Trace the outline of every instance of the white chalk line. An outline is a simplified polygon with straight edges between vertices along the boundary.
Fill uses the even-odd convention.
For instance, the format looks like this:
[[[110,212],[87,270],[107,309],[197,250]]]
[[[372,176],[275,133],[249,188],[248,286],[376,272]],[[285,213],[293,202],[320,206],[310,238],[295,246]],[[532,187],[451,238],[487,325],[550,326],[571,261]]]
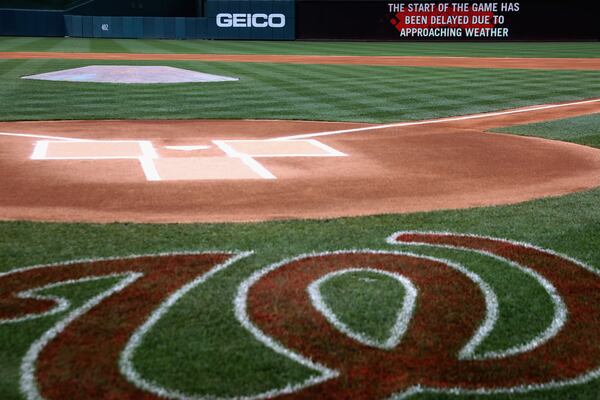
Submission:
[[[169,296],[133,334],[121,354],[119,361],[119,368],[122,374],[132,383],[139,388],[155,394],[161,397],[173,399],[191,399],[196,398],[201,399],[206,398],[201,396],[195,397],[187,395],[175,390],[164,388],[153,382],[144,378],[135,368],[133,361],[136,351],[142,344],[144,337],[161,318],[183,297],[193,289],[204,283],[213,276],[227,268],[241,259],[246,258],[254,253],[250,251],[243,252],[220,252],[230,254],[230,258],[188,283]],[[206,254],[211,252],[204,252],[200,254]]]
[[[142,157],[151,158],[157,158],[159,157],[151,141],[145,140],[74,140],[76,139],[68,141],[68,143],[85,143],[102,144],[137,144],[140,150],[140,154],[122,155],[115,155],[93,156],[84,155],[76,156],[48,156],[48,150],[51,143],[65,143],[64,141],[48,140],[38,140],[30,157],[33,160],[103,160],[126,159],[137,159]]]
[[[331,147],[317,140],[313,139],[310,139],[306,141],[308,141],[314,145],[315,146],[320,148],[326,152],[329,156],[338,157],[344,157],[348,155]]]
[[[147,181],[161,181],[162,179],[159,173],[153,158],[149,157],[139,157],[138,159]]]
[[[142,157],[145,157],[153,159],[155,158],[159,158],[159,156],[152,142],[148,140],[137,140],[132,142],[137,142],[140,147],[142,151]]]
[[[144,275],[143,273],[130,271],[123,272],[89,276],[48,285],[19,293],[17,297],[38,298],[32,296],[38,291],[70,284],[110,278],[121,278],[121,280],[110,288],[99,294],[68,314],[65,318],[59,321],[31,345],[21,363],[20,372],[20,391],[29,400],[43,400],[36,381],[36,366],[38,357],[46,346],[66,329],[69,324],[86,313],[99,304],[105,299],[122,290]],[[155,311],[147,322],[133,335],[121,356],[120,364],[123,368],[124,353],[129,348],[130,356],[136,347],[135,339],[141,340],[144,333],[139,334],[145,326],[149,330],[165,312],[191,289],[200,284],[213,275],[229,266],[240,259],[249,256],[253,252],[229,251],[186,251],[178,252],[91,259],[83,259],[51,264],[25,267],[4,272],[0,272],[0,278],[42,268],[56,268],[83,263],[114,260],[134,260],[138,258],[150,256],[158,257],[179,255],[230,254],[230,258],[181,288],[173,294]],[[66,310],[70,305],[68,300],[54,296],[39,296],[40,299],[57,301],[57,305],[50,310],[37,314],[30,314],[21,318],[0,320],[0,324],[22,322],[55,314]]]
[[[343,134],[385,129],[399,127],[403,127],[443,123],[484,118],[521,113],[600,102],[600,99],[587,100],[568,103],[533,106],[518,109],[446,118],[430,120],[395,123],[348,129],[287,136],[270,139],[265,141],[290,141]],[[275,175],[253,158],[258,157],[287,157],[345,156],[347,155],[315,140],[310,140],[311,143],[325,151],[325,155],[290,154],[278,155],[249,155],[237,151],[225,143],[231,141],[215,140],[212,142],[231,157],[238,158],[254,172],[264,179],[277,179]],[[142,157],[89,157],[85,159],[125,159],[138,158],[148,181],[160,181],[161,179],[153,159],[159,158],[154,147],[150,141],[139,140],[140,146],[144,154]],[[81,139],[43,135],[11,133],[0,133],[0,135],[77,142],[95,142],[100,140]],[[31,157],[32,160],[49,159],[45,155],[47,151],[47,143],[41,148],[36,147]],[[172,146],[173,149],[182,150],[188,150],[205,149],[205,146]],[[51,159],[82,159],[77,157],[63,157]]]
[[[30,157],[31,160],[41,160],[46,159],[48,150],[49,142],[48,140],[44,140],[40,141],[37,141],[32,154]]]
[[[152,142],[148,140],[141,140],[137,141],[142,151],[142,156],[138,158],[141,165],[143,171],[146,177],[147,181],[162,181],[154,160],[160,158]]]
[[[257,340],[273,351],[317,373],[300,383],[292,384],[290,383],[281,388],[271,390],[252,396],[251,399],[262,399],[297,392],[307,387],[313,386],[339,376],[339,372],[324,365],[313,361],[301,354],[287,348],[273,338],[264,333],[260,328],[253,323],[248,313],[247,305],[250,288],[268,273],[294,261],[300,260],[310,256],[310,253],[293,258],[289,258],[263,268],[255,272],[238,286],[237,293],[233,301],[235,316],[242,326]]]
[[[250,155],[239,152],[232,147],[226,143],[230,141],[216,140],[211,141],[228,156],[230,157],[239,159],[246,165],[255,173],[262,178],[266,179],[274,180],[278,178],[274,175],[266,168],[252,157]]]
[[[312,253],[285,260],[257,271],[240,285],[234,301],[236,319],[261,342],[277,352],[286,356],[310,368],[310,366],[323,374],[311,378],[299,385],[290,384],[284,388],[272,390],[256,396],[242,397],[237,399],[264,398],[279,394],[291,393],[334,377],[338,375],[336,371],[315,363],[304,357],[285,348],[266,335],[251,323],[246,308],[247,297],[250,287],[268,273],[291,262],[313,256],[320,256],[329,254],[350,253],[397,254],[415,256],[420,258],[443,262],[452,267],[458,266],[448,261],[411,253],[367,250],[344,250],[336,252],[320,253]],[[53,333],[48,332],[33,345],[23,361],[21,387],[28,398],[39,398],[35,381],[35,360],[45,345],[63,329],[71,321],[86,312],[83,308],[88,310],[104,298],[122,289],[132,283],[137,277],[132,273],[122,273],[125,280],[111,290],[110,294],[106,292],[91,300],[81,308],[76,310],[52,329]],[[534,390],[558,388],[570,385],[582,384],[600,377],[600,368],[571,379],[552,381],[540,384],[531,384],[505,388],[463,389],[458,387],[445,389],[430,388],[417,385],[392,397],[396,399],[403,399],[418,393],[476,394],[511,393],[522,393]],[[498,240],[546,252],[546,253],[562,257],[597,275],[600,273],[592,267],[577,260],[553,251],[534,246],[530,244],[503,239],[458,233],[408,231],[414,233],[450,234]],[[0,277],[33,269],[68,265],[81,262],[89,262],[98,260],[77,260],[68,262],[41,266],[27,267],[3,273],[0,273]],[[478,284],[484,293],[490,290],[478,276],[459,267],[459,271],[464,273]],[[163,396],[173,398],[189,398],[176,392],[163,391],[164,389],[158,388]],[[170,308],[177,300],[177,294],[163,304]],[[390,242],[403,232],[397,232],[388,238]],[[114,257],[106,259],[136,258],[141,256],[131,256],[129,257]],[[486,305],[489,313],[489,300],[486,295]],[[196,253],[172,253],[176,254],[198,254]],[[192,398],[214,398],[200,396]],[[158,310],[155,318],[160,317]],[[243,256],[238,251],[238,258]],[[401,243],[393,242],[395,246]],[[169,255],[167,252],[159,255]],[[227,267],[223,265],[219,270]],[[28,374],[31,380],[26,379]]]
[[[56,140],[74,142],[92,142],[96,140],[86,139],[71,138],[63,137],[43,135],[31,134],[18,133],[14,133],[0,132],[0,136],[17,137],[33,138],[51,140]]]
[[[162,181],[155,164],[154,159],[160,158],[152,142],[148,140],[91,140],[75,139],[69,138],[66,142],[73,143],[134,143],[138,144],[141,154],[137,155],[99,156],[59,156],[61,157],[48,156],[49,145],[57,140],[38,140],[30,157],[31,160],[124,160],[137,160],[139,161],[147,181]],[[25,137],[31,137],[29,134]],[[62,143],[65,141],[58,141]]]
[[[254,172],[258,174],[261,178],[274,180],[278,178],[273,174],[260,163],[253,158],[246,155],[242,155],[238,158],[245,164]]]
[[[260,341],[275,351],[307,367],[311,367],[322,374],[295,385],[289,385],[284,388],[272,390],[251,398],[261,398],[299,391],[306,387],[314,385],[340,375],[338,371],[330,369],[286,348],[272,338],[266,335],[256,326],[252,323],[247,312],[246,306],[249,289],[259,280],[270,272],[291,262],[308,257],[342,253],[363,252],[408,255],[441,262],[460,271],[474,281],[480,288],[485,296],[486,308],[486,318],[469,343],[463,349],[458,357],[469,359],[479,359],[480,357],[472,355],[476,348],[492,330],[498,318],[498,304],[496,296],[489,286],[476,274],[459,265],[444,259],[435,258],[412,253],[365,250],[348,250],[335,252],[306,254],[279,262],[256,272],[240,285],[235,301],[236,316],[242,325],[247,329]],[[586,383],[600,377],[600,367],[589,372],[570,379],[554,380],[543,383],[480,389],[464,389],[459,387],[444,389],[425,387],[417,385],[393,396],[392,399],[404,399],[419,393],[473,394],[524,393],[536,390],[545,390]],[[586,264],[565,255],[524,243],[490,237],[489,239],[500,240],[507,243],[516,244],[535,249],[564,258],[575,263],[585,269],[599,275],[598,271]],[[508,350],[502,353],[489,352],[484,355],[493,358],[498,358],[529,351],[542,343],[528,343]],[[561,324],[553,322],[549,328],[540,336],[555,335]],[[389,242],[401,232],[397,232],[388,238]],[[506,260],[496,255],[492,255],[499,259]],[[541,282],[546,290],[550,289]],[[396,246],[402,243],[394,242]],[[550,294],[554,301],[557,299]],[[464,248],[472,252],[473,249]],[[561,321],[559,315],[556,320]],[[483,237],[475,235],[466,236]]]
[[[321,153],[276,153],[244,153],[237,150],[234,150],[236,154],[244,154],[256,158],[266,158],[289,157],[344,157],[348,155],[314,139],[307,139],[289,140],[276,138],[274,139],[241,140],[228,140],[220,141],[218,142],[235,143],[270,143],[279,142],[277,143],[285,142],[294,144],[301,143],[307,143],[324,152]]]
[[[278,178],[259,162],[255,158],[283,158],[287,157],[291,158],[300,157],[343,157],[347,155],[337,150],[314,139],[304,140],[279,140],[267,139],[265,140],[213,140],[212,142],[228,156],[234,158],[240,159],[245,164],[255,173],[264,179],[276,179]],[[292,153],[271,154],[267,153],[261,154],[245,153],[234,148],[230,143],[242,142],[243,143],[253,142],[262,143],[276,141],[287,141],[291,143],[300,142],[306,142],[323,151],[323,153],[312,154]]]
[[[348,129],[287,136],[270,139],[264,141],[298,141],[303,139],[324,150],[326,154],[320,155],[303,154],[263,155],[251,155],[239,152],[224,142],[233,142],[235,141],[212,140],[215,144],[230,157],[238,158],[257,175],[264,179],[273,180],[278,178],[254,158],[263,157],[339,157],[347,155],[331,147],[311,138],[393,128],[443,123],[485,118],[557,108],[600,102],[600,98],[567,103],[532,106],[510,110],[438,119],[387,124]],[[140,144],[143,155],[139,157],[62,157],[52,158],[46,156],[48,148],[47,140],[56,140],[72,142],[109,142],[100,140],[86,139],[81,139],[43,135],[12,133],[0,132],[0,136],[9,136],[45,139],[45,144],[38,142],[30,158],[34,160],[69,160],[86,159],[90,160],[109,159],[138,159],[147,181],[162,181],[154,160],[159,157],[151,141],[145,140],[136,141]],[[206,149],[206,146],[165,146],[170,149],[187,151]]]
[[[568,103],[554,104],[531,106],[510,110],[468,115],[429,120],[403,122],[369,126],[365,127],[338,130],[286,136],[275,138],[270,140],[292,140],[328,136],[385,129],[424,125],[430,125],[444,123],[486,118],[507,115],[516,114],[549,109],[559,108],[600,102],[600,99],[587,100]]]
[[[367,268],[351,268],[337,271],[327,274],[310,284],[307,290],[313,306],[317,310],[327,319],[329,323],[341,332],[353,339],[367,346],[388,350],[395,348],[400,342],[404,334],[407,330],[416,305],[417,289],[410,280],[400,274],[366,267]],[[379,274],[393,279],[402,285],[405,291],[402,306],[397,312],[395,322],[389,332],[387,339],[383,341],[374,339],[361,332],[357,332],[341,321],[339,319],[335,313],[327,304],[323,297],[321,290],[321,286],[331,279],[345,274],[357,272],[369,272]]]
[[[73,311],[53,327],[47,331],[37,340],[30,347],[22,361],[20,371],[21,373],[20,386],[21,391],[28,400],[36,400],[43,399],[39,390],[36,379],[36,366],[37,360],[42,350],[68,326],[72,322],[96,306],[106,298],[122,290],[141,277],[143,273],[127,272],[116,274],[109,274],[97,278],[123,277],[119,283],[89,300],[83,305]],[[78,279],[71,282],[76,283]]]
[[[32,160],[138,160],[145,176],[147,181],[163,181],[154,160],[160,158],[152,142],[148,140],[83,140],[70,138],[64,141],[50,140],[46,139],[37,141],[30,158]],[[270,140],[213,140],[213,143],[229,157],[238,159],[262,179],[273,180],[278,178],[259,162],[255,158],[300,157],[341,157],[347,155],[313,139],[302,140],[324,152],[315,154],[290,153],[274,154],[250,154],[239,151],[228,143],[233,142],[266,142]],[[48,156],[49,146],[53,143],[64,143],[65,141],[72,143],[137,143],[142,154],[136,155],[115,155],[93,156],[89,155],[81,156]],[[209,146],[186,146],[180,147],[174,146],[178,150],[190,151],[200,148],[205,150]],[[301,141],[289,141],[293,143]]]
[[[406,234],[426,234],[446,236],[460,236],[492,240],[532,249],[564,258],[580,266],[582,263],[556,253],[524,243],[509,240],[470,234],[465,234],[446,232],[422,231],[401,231],[393,234],[387,239],[388,243],[394,245],[420,246],[446,248],[472,252],[493,258],[521,271],[535,279],[545,290],[553,304],[554,314],[552,321],[546,329],[529,341],[502,351],[490,351],[480,355],[475,354],[477,345],[481,344],[492,331],[482,332],[474,343],[470,343],[461,351],[460,358],[477,360],[504,358],[514,355],[531,351],[545,343],[558,334],[566,322],[568,315],[568,310],[562,298],[558,293],[554,285],[539,273],[527,267],[487,251],[457,246],[416,242],[401,242],[397,240],[399,236]],[[585,269],[590,270],[591,267]]]
[[[17,323],[54,315],[67,310],[71,307],[71,302],[66,298],[48,294],[39,294],[41,292],[76,283],[92,282],[93,281],[106,279],[112,277],[124,276],[129,273],[124,273],[122,274],[116,274],[100,276],[90,276],[77,279],[67,280],[54,283],[43,286],[30,289],[15,294],[15,297],[22,299],[31,299],[43,301],[52,301],[56,303],[56,305],[47,311],[39,313],[32,313],[19,317],[7,319],[0,319],[0,324]]]
[[[274,351],[320,374],[297,384],[291,384],[279,389],[275,389],[243,399],[262,399],[297,392],[307,387],[338,377],[340,373],[336,370],[316,362],[305,356],[287,348],[273,338],[267,335],[257,326],[253,323],[248,313],[247,305],[250,288],[269,273],[288,264],[308,258],[345,254],[376,254],[407,256],[432,261],[454,269],[466,276],[478,286],[483,295],[486,306],[486,321],[485,325],[492,329],[497,318],[498,301],[494,292],[479,276],[461,265],[446,259],[437,258],[409,252],[365,249],[352,249],[318,253],[309,253],[286,259],[256,271],[239,286],[234,302],[235,316],[244,328],[248,330],[257,340]]]

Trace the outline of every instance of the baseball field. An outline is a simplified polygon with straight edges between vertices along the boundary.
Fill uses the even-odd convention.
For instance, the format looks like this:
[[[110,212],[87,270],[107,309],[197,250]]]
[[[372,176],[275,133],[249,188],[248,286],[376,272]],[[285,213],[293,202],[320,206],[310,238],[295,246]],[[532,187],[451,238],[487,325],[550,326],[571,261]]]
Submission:
[[[0,399],[533,399],[600,399],[600,43],[561,43],[396,43],[122,40],[0,37],[0,395]],[[141,84],[74,82],[21,79],[29,76],[87,67],[168,67],[238,79],[218,82]]]

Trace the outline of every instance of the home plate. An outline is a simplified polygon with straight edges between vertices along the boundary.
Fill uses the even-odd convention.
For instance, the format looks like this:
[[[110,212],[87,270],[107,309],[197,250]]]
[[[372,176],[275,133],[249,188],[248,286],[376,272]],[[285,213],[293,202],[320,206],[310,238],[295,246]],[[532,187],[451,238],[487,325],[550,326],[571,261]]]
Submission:
[[[153,160],[158,175],[162,181],[191,180],[228,180],[251,179],[270,179],[255,170],[243,159],[223,156],[224,157],[201,157],[179,158],[162,158]]]

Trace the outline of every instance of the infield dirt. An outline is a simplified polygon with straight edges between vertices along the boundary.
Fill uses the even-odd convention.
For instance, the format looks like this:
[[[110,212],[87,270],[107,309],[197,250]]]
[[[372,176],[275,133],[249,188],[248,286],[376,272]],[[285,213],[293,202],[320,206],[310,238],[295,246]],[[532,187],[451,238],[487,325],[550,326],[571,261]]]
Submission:
[[[305,55],[264,55],[214,54],[142,54],[120,53],[88,53],[66,52],[0,52],[0,59],[76,59],[99,60],[136,60],[141,61],[166,60],[222,62],[310,64],[335,65],[407,66],[422,67],[494,68],[534,69],[553,70],[600,70],[600,58],[526,58],[468,57],[398,56],[327,56]]]
[[[4,194],[0,201],[0,219],[15,220],[108,222],[117,221],[152,222],[205,222],[250,221],[291,218],[320,218],[451,209],[514,203],[542,197],[560,195],[600,186],[600,150],[568,143],[484,132],[491,128],[550,120],[600,112],[600,101],[561,107],[443,122],[427,122],[414,125],[318,137],[322,143],[349,156],[326,158],[300,157],[261,158],[260,162],[276,176],[276,180],[255,179],[147,182],[136,160],[29,160],[37,138],[0,136],[0,178]],[[374,126],[365,124],[294,121],[254,121],[193,120],[189,121],[77,121],[0,123],[0,131],[99,140],[150,140],[161,157],[209,157],[222,154],[221,150],[211,145],[212,140],[269,139],[298,134],[307,134]],[[186,152],[170,150],[166,146],[206,146],[212,146],[208,149]]]

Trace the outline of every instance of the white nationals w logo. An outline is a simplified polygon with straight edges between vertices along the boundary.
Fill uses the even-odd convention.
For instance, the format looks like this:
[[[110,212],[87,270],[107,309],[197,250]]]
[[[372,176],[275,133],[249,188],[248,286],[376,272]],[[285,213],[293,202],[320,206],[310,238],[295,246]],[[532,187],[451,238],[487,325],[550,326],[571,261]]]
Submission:
[[[554,308],[552,321],[544,331],[525,343],[496,352],[478,353],[477,348],[494,329],[498,316],[498,301],[494,292],[481,277],[454,262],[406,252],[370,250],[344,250],[327,253],[303,255],[271,265],[254,273],[239,286],[234,302],[236,319],[258,340],[276,352],[318,372],[318,377],[249,397],[356,399],[386,398],[394,394],[406,396],[419,392],[480,393],[522,392],[582,383],[600,377],[600,348],[595,341],[600,335],[600,275],[592,267],[553,252],[522,243],[462,234],[405,232],[392,235],[387,243],[421,246],[438,246],[475,252],[496,258],[536,279],[550,296]],[[30,267],[0,274],[0,324],[15,324],[67,310],[70,306],[65,299],[39,294],[43,290],[71,282],[86,281],[112,276],[120,279],[118,284],[75,309],[31,345],[21,364],[21,390],[27,398],[67,399],[118,398],[142,399],[187,398],[191,396],[157,386],[140,375],[131,361],[144,336],[181,297],[249,253],[206,252],[194,254],[160,255]],[[399,312],[389,338],[383,342],[372,341],[345,326],[322,301],[319,287],[334,276],[358,270],[366,270],[396,279],[405,289],[404,305]]]

